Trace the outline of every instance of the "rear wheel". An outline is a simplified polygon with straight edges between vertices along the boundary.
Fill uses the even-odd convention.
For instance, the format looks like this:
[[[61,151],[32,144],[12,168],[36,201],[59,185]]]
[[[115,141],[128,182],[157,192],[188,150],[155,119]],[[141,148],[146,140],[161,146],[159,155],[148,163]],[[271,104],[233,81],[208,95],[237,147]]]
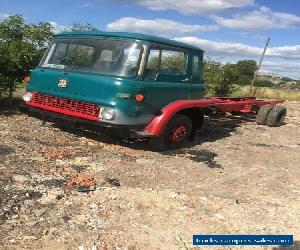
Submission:
[[[184,115],[178,114],[173,117],[167,125],[164,130],[160,136],[152,139],[151,143],[154,148],[158,150],[162,151],[170,149],[176,149],[182,147],[190,136],[192,131],[192,122],[190,118]]]
[[[282,106],[276,106],[272,108],[272,109],[268,114],[268,115],[266,119],[266,124],[271,127],[274,127],[282,125],[284,119],[286,115],[287,111],[286,107]]]
[[[271,110],[272,110],[273,106],[268,104],[269,105],[262,106],[259,110],[256,116],[256,123],[260,125],[266,125],[266,120],[268,115]]]

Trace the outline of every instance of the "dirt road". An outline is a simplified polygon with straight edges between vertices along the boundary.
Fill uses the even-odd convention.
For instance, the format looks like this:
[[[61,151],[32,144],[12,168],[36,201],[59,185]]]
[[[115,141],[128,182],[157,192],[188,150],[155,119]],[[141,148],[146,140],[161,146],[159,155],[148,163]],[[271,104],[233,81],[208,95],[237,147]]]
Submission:
[[[256,125],[252,119],[243,119],[236,117],[231,119],[207,120],[195,144],[187,149],[163,153],[153,152],[145,140],[119,140],[85,132],[65,131],[25,115],[21,115],[12,110],[0,112],[0,249],[153,249],[211,249],[206,247],[192,247],[192,234],[293,234],[295,240],[300,240],[300,102],[290,102],[285,104],[289,110],[285,126],[274,128]],[[96,190],[89,192],[79,192],[71,182],[78,174],[92,179],[96,184]],[[212,249],[234,249],[229,247],[216,247]],[[266,247],[258,249],[282,249],[277,247]],[[291,249],[300,249],[299,245]]]

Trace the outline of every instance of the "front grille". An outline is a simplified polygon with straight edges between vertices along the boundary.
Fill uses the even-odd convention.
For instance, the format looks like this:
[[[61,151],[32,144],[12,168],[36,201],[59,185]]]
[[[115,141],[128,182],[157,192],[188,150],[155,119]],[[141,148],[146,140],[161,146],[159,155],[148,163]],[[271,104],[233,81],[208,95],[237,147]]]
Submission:
[[[68,99],[52,96],[47,95],[39,93],[34,93],[31,101],[27,103],[28,105],[59,113],[87,119],[92,120],[98,120],[100,109],[98,105],[75,100]]]

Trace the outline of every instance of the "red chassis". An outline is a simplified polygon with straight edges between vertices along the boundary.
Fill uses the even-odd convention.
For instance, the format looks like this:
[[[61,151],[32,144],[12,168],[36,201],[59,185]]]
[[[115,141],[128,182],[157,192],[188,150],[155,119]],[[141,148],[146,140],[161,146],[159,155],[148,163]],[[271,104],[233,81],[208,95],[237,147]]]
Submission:
[[[155,117],[147,127],[146,129],[147,133],[156,136],[160,136],[163,130],[173,116],[177,113],[186,109],[192,109],[194,108],[199,109],[203,109],[210,108],[215,109],[221,112],[230,112],[228,113],[237,112],[246,113],[250,114],[254,114],[263,106],[269,104],[273,105],[285,102],[282,100],[260,100],[253,97],[248,97],[238,98],[240,97],[227,98],[214,97],[205,99],[197,100],[186,100],[176,101],[169,104],[162,109],[159,115]]]

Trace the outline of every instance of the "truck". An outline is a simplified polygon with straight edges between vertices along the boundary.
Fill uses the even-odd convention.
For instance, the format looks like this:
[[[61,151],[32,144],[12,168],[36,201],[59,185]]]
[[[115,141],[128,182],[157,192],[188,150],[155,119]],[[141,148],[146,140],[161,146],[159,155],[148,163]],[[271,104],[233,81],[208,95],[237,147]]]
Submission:
[[[70,127],[126,137],[149,137],[154,148],[160,150],[176,149],[185,145],[189,140],[193,140],[203,123],[205,116],[212,116],[225,113],[256,114],[258,124],[273,126],[281,125],[286,114],[286,107],[275,105],[284,102],[280,100],[259,100],[254,97],[236,97],[232,98],[220,97],[205,98],[205,84],[203,78],[203,57],[204,51],[195,46],[164,38],[143,34],[119,32],[64,32],[54,36],[39,65],[31,72],[30,79],[23,97],[24,102],[20,106],[20,111],[38,119]]]

